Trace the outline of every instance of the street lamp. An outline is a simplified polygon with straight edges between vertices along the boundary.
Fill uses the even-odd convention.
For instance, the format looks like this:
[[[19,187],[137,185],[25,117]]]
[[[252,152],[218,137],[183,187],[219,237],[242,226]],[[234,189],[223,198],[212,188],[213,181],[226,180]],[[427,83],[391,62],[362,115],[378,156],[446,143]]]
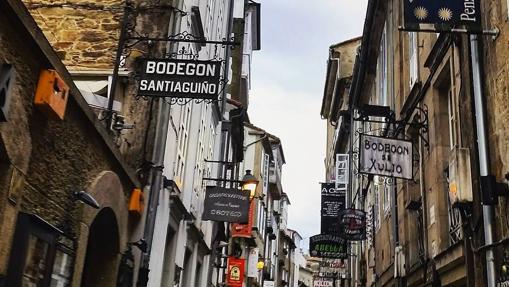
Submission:
[[[256,177],[252,175],[251,170],[246,170],[246,174],[244,176],[242,180],[242,190],[245,190],[250,192],[250,198],[253,199],[256,195],[257,187],[259,182],[257,178]]]

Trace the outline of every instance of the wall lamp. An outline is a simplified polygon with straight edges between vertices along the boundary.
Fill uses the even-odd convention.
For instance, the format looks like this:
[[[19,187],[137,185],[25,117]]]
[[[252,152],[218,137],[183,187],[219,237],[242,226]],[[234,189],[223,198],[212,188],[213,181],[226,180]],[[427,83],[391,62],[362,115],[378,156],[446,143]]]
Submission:
[[[99,204],[94,197],[84,191],[79,191],[77,192],[73,192],[73,196],[74,200],[78,200],[96,209],[100,209],[100,205]]]
[[[244,176],[242,180],[242,190],[249,191],[250,193],[250,198],[252,199],[256,197],[256,193],[258,184],[259,182],[257,178],[253,175],[252,176],[251,170],[246,170],[246,174]]]

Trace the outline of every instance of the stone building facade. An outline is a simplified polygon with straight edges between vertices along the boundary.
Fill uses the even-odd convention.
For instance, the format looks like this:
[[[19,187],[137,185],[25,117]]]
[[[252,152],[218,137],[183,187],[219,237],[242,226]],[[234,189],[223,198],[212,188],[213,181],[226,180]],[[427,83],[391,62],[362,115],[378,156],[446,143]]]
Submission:
[[[351,111],[355,122],[349,122],[350,113],[343,114],[334,130],[339,136],[330,141],[338,153],[351,153],[357,161],[359,139],[358,132],[412,141],[414,151],[413,180],[404,180],[357,174],[352,178],[354,207],[365,210],[368,216],[368,240],[351,244],[355,257],[350,259],[350,286],[486,286],[486,249],[492,249],[495,254],[496,281],[502,283],[508,279],[504,269],[507,264],[507,231],[506,198],[503,194],[494,205],[494,246],[484,246],[483,206],[491,204],[483,198],[479,167],[471,60],[469,35],[457,33],[434,33],[401,31],[400,25],[403,15],[401,1],[369,1],[361,44],[357,57],[349,92],[343,94],[343,100],[347,105],[333,108],[333,112]],[[482,67],[483,96],[486,104],[486,117],[490,157],[489,172],[501,186],[500,191],[504,190],[506,170],[505,165],[506,130],[505,95],[508,77],[505,73],[507,59],[506,50],[508,9],[506,1],[482,1],[483,28],[488,30],[498,28],[501,33],[496,37],[485,35],[480,36]],[[372,122],[381,119],[370,115],[368,105],[389,107],[394,114],[385,116],[384,122],[393,117],[398,123],[394,125]],[[465,184],[462,189],[470,197],[457,205],[455,201],[457,182]],[[456,160],[460,157],[466,158],[465,164],[459,166]],[[326,92],[324,103],[330,98]],[[352,141],[354,150],[348,147]]]
[[[123,159],[107,131],[97,120],[96,116],[83,99],[79,91],[73,83],[71,76],[21,1],[10,0],[0,2],[0,63],[2,67],[2,77],[6,76],[4,67],[10,67],[14,72],[10,80],[10,88],[4,96],[11,100],[2,103],[2,109],[8,108],[7,116],[0,124],[0,228],[3,238],[0,245],[0,286],[9,286],[63,284],[67,286],[93,286],[97,280],[102,280],[101,286],[117,286],[118,271],[128,262],[121,260],[127,249],[132,229],[128,211],[128,201],[130,193],[139,183],[134,171]],[[64,119],[53,119],[42,109],[34,104],[34,96],[40,87],[39,76],[43,69],[54,69],[70,88]],[[73,193],[82,191],[98,203],[98,209],[82,203]]]

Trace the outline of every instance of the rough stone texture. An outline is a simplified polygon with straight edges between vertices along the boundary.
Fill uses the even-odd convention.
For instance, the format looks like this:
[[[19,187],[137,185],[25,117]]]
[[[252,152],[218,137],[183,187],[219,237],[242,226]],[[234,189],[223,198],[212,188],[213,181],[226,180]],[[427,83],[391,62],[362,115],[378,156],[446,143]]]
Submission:
[[[49,62],[31,37],[21,28],[20,23],[13,20],[16,16],[5,14],[3,8],[0,11],[0,63],[12,63],[16,70],[16,75],[8,122],[0,123],[0,230],[3,240],[0,241],[0,279],[6,272],[17,214],[20,210],[37,215],[64,232],[66,237],[76,241],[78,246],[86,245],[85,237],[80,234],[80,223],[84,210],[89,209],[71,198],[72,192],[87,189],[94,179],[105,170],[122,175],[121,167],[84,112],[73,98],[69,98],[65,120],[49,120],[33,103],[34,96],[40,70],[48,67]],[[13,170],[19,171],[25,181],[21,186],[20,195],[13,201],[9,200],[9,184]],[[98,199],[113,197],[106,200],[126,208],[127,196],[121,192],[105,192]],[[116,188],[126,193],[132,188],[132,184],[126,177],[122,177]],[[125,220],[125,210],[120,215]],[[123,235],[124,239],[127,233],[124,227]],[[126,226],[125,222],[119,226]]]
[[[485,17],[483,20],[488,28],[498,27],[500,30],[500,35],[494,42],[485,36],[483,58],[485,64],[484,69],[485,91],[488,129],[490,154],[491,165],[490,170],[500,182],[509,171],[509,103],[508,99],[509,87],[509,30],[508,23],[509,17],[507,1],[487,1],[482,4],[484,4]],[[502,198],[498,206],[496,217],[501,219],[496,221],[496,239],[499,240],[509,236],[509,215],[507,211],[509,208],[509,202],[506,198]],[[502,254],[509,246],[502,246],[497,253]]]
[[[103,1],[91,0],[24,0],[25,4],[36,21],[53,46],[63,57],[63,61],[69,70],[82,71],[113,70],[120,32],[120,23],[123,17],[125,0],[107,0]],[[121,115],[125,116],[125,122],[136,125],[135,129],[124,130],[119,133],[111,132],[126,162],[134,169],[138,169],[151,160],[158,104],[151,105],[149,101],[136,97],[136,83],[132,73],[125,81],[125,91],[117,91],[114,99],[122,103]],[[155,37],[167,37],[171,9],[166,9],[165,12],[141,12],[136,21],[136,31],[141,34],[145,34]],[[161,55],[166,46],[162,42],[151,50],[152,56]],[[135,59],[128,57],[127,61],[127,68],[130,72],[136,69]],[[147,55],[147,49],[146,45],[135,46],[142,54]],[[172,0],[159,1],[161,5],[168,5]],[[145,0],[136,1],[138,5],[146,6]]]
[[[40,1],[24,0],[26,5],[41,28],[56,50],[62,52],[64,65],[73,69],[110,69],[113,65],[119,34],[119,23],[122,16],[124,0],[88,1],[78,0],[60,1],[52,1],[44,0]]]

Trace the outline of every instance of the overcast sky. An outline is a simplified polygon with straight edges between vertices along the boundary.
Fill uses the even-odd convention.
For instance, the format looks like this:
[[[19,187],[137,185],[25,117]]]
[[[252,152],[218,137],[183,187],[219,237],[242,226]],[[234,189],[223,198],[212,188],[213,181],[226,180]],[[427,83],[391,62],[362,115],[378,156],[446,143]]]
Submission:
[[[320,112],[329,46],[361,35],[364,21],[367,0],[259,0],[262,5],[262,50],[255,53],[252,65],[252,86],[250,100],[249,115],[252,123],[281,138],[287,163],[283,168],[283,189],[290,196],[291,205],[289,219],[289,228],[296,229],[305,239],[320,232],[320,182],[324,181],[324,168],[326,129],[326,122],[320,118]],[[307,239],[300,247],[307,248]]]

